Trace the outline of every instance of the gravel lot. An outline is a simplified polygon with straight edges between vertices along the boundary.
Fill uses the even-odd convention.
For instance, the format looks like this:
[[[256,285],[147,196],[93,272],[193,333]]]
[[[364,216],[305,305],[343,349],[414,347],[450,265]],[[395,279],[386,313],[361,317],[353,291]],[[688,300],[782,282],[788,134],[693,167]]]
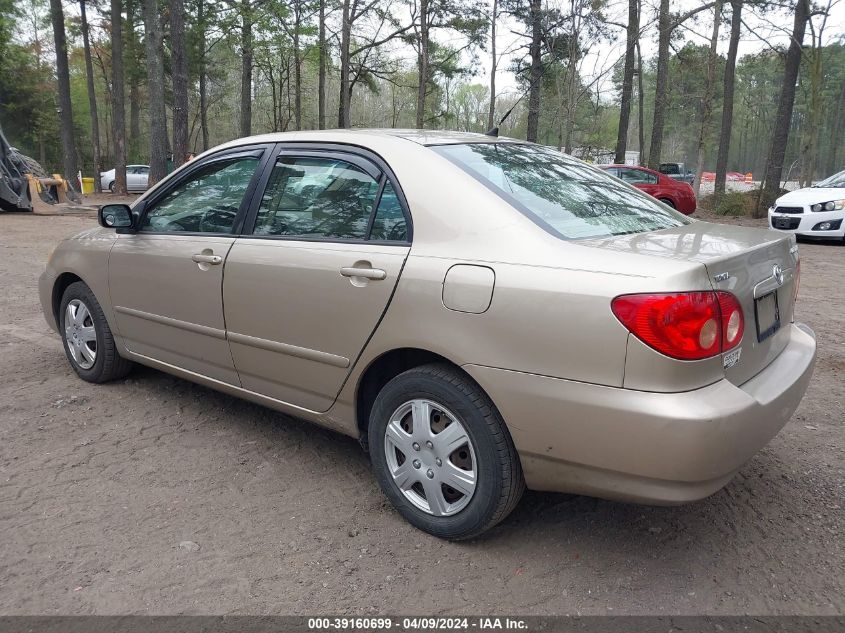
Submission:
[[[0,353],[0,614],[315,614],[455,614],[460,613],[565,614],[845,614],[845,556],[843,520],[845,501],[845,246],[804,244],[798,317],[816,329],[820,356],[809,392],[791,422],[724,490],[701,502],[676,508],[641,507],[575,496],[528,493],[512,516],[482,540],[451,545],[414,530],[386,505],[356,441],[143,367],[119,383],[99,387],[79,381],[66,362],[58,337],[44,324],[35,286],[47,256],[60,237],[95,224],[91,216],[42,217],[0,214]]]

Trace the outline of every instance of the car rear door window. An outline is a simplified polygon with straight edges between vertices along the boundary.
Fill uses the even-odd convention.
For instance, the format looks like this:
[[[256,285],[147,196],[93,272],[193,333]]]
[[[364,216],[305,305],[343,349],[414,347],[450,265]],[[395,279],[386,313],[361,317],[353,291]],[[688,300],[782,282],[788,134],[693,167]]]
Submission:
[[[336,157],[280,156],[272,171],[258,211],[254,234],[260,236],[283,236],[310,239],[366,239],[371,216],[380,188],[378,180],[358,166],[348,161]]]
[[[244,197],[257,166],[260,152],[254,155],[234,157],[230,159],[223,159],[205,164],[176,186],[146,212],[140,228],[141,231],[156,232],[230,233]]]

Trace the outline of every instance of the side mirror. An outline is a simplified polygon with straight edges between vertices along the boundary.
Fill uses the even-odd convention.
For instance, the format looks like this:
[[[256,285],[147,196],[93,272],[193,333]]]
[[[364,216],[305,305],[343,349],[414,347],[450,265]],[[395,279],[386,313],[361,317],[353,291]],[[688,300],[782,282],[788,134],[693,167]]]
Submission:
[[[98,213],[98,220],[100,225],[106,228],[120,229],[123,228],[134,228],[134,217],[129,206],[124,204],[108,204],[100,207]]]

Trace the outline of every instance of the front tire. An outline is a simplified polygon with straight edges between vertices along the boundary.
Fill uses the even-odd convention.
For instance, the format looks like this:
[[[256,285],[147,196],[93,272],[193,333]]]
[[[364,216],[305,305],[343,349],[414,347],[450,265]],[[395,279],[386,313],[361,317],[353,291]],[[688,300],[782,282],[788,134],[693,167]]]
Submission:
[[[114,192],[115,194],[115,181],[111,181],[108,186],[109,191],[113,194]]]
[[[368,431],[368,440],[374,473],[384,493],[402,516],[414,526],[437,537],[453,540],[461,540],[476,537],[503,520],[516,506],[525,488],[520,462],[506,425],[490,399],[477,384],[459,370],[444,364],[431,364],[409,370],[392,379],[379,393],[372,409]]]
[[[117,346],[101,307],[90,288],[83,282],[75,282],[67,287],[62,297],[59,313],[59,329],[62,336],[66,355],[73,369],[83,380],[94,383],[102,383],[118,379],[127,375],[133,366],[132,362],[121,357],[117,351]]]

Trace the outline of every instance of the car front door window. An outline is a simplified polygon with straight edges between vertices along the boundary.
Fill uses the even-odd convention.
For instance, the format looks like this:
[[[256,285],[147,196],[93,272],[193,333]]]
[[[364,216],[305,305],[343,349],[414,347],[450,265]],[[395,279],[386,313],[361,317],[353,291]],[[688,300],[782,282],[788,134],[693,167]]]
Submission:
[[[258,154],[217,160],[203,166],[169,192],[145,214],[140,228],[141,232],[155,232],[230,233],[243,200],[258,163]]]

